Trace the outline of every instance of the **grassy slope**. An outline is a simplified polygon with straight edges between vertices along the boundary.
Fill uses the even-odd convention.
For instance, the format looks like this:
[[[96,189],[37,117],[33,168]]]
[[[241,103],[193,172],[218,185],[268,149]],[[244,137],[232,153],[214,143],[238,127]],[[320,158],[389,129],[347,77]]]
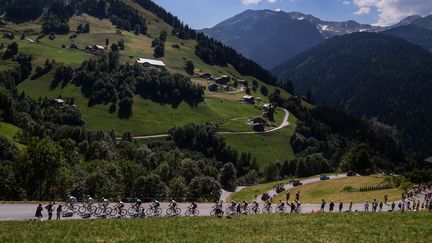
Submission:
[[[205,217],[195,218],[155,218],[146,220],[138,219],[74,221],[28,222],[0,222],[0,241],[5,242],[21,242],[46,241],[65,242],[74,241],[81,242],[85,241],[92,242],[103,241],[116,242],[120,241],[143,242],[432,242],[432,214],[428,213],[361,213],[331,214],[325,213],[323,214],[288,215],[265,215],[241,217],[230,219],[222,219]]]
[[[289,118],[290,126],[287,127],[273,133],[268,134],[236,135],[226,135],[225,137],[228,144],[230,144],[241,152],[252,152],[256,157],[261,169],[267,164],[271,162],[289,160],[294,157],[294,153],[291,146],[290,142],[290,138],[294,131],[296,126],[297,120],[292,114]]]
[[[176,109],[166,106],[161,106],[150,101],[136,97],[134,103],[134,116],[128,120],[120,120],[113,114],[107,113],[109,106],[99,105],[91,108],[87,107],[87,101],[76,87],[68,86],[63,89],[49,90],[49,84],[52,78],[52,73],[37,80],[28,80],[19,85],[19,89],[36,98],[41,97],[56,97],[60,95],[67,97],[74,97],[82,113],[88,127],[94,129],[110,130],[113,128],[119,133],[132,130],[135,135],[148,135],[164,133],[173,126],[191,123],[204,123],[209,122],[218,123],[224,131],[251,131],[251,127],[246,124],[248,118],[263,113],[252,106],[242,104],[238,102],[245,93],[230,94],[224,93],[206,94],[206,102],[193,109],[185,104]],[[98,44],[105,45],[105,39],[109,38],[110,44],[125,39],[126,50],[122,54],[122,60],[126,62],[134,62],[138,57],[153,58],[153,50],[151,46],[152,38],[158,36],[162,28],[169,33],[166,45],[166,53],[162,60],[167,64],[169,71],[185,74],[183,68],[185,60],[193,60],[197,71],[208,72],[215,76],[226,74],[241,79],[245,79],[251,81],[255,78],[241,75],[231,66],[224,67],[207,65],[194,54],[196,40],[181,40],[171,35],[171,27],[161,21],[157,17],[128,0],[124,0],[137,7],[147,19],[151,38],[142,35],[138,36],[126,31],[119,31],[106,19],[101,20],[87,15],[75,16],[70,19],[71,30],[75,29],[81,23],[89,22],[91,31],[89,34],[81,34],[75,39],[69,39],[69,35],[57,35],[53,41],[45,37],[38,43],[27,40],[14,39],[19,45],[22,52],[33,54],[34,58],[34,67],[43,64],[47,58],[54,59],[59,63],[78,65],[83,61],[89,58],[97,58],[82,51],[69,49],[69,44],[76,43],[82,48],[88,45]],[[292,150],[289,145],[284,145],[285,135],[289,135],[291,131],[287,129],[274,135],[276,136],[264,135],[248,136],[249,143],[245,144],[243,135],[236,138],[232,136],[227,138],[229,144],[233,147],[247,152],[256,148],[256,157],[261,165],[276,159],[285,159],[292,158]],[[32,29],[34,34],[40,31],[40,23],[37,21],[18,25],[8,23],[7,28],[16,32],[16,36],[20,37],[20,31]],[[251,94],[262,99],[266,103],[269,99],[258,92]],[[0,37],[0,43],[7,44],[11,41]],[[37,35],[28,35],[29,39],[36,40]],[[178,49],[172,48],[173,43],[182,46]],[[291,95],[282,90],[282,96],[287,97]],[[273,92],[276,87],[268,86],[269,92]],[[267,152],[271,152],[273,156],[267,159]],[[276,121],[280,122],[283,118],[278,115]],[[258,79],[259,87],[264,84]],[[64,44],[67,48],[60,48]]]
[[[20,132],[20,128],[8,123],[0,122],[0,134],[10,140],[20,149],[24,148],[25,146],[15,141],[15,135],[19,130]]]
[[[296,191],[300,190],[302,195],[300,200],[304,203],[320,203],[323,198],[328,202],[332,200],[336,202],[342,201],[346,203],[352,201],[355,203],[361,203],[367,200],[372,201],[373,199],[382,200],[385,194],[389,194],[389,201],[393,201],[400,200],[400,196],[403,191],[397,188],[393,189],[364,192],[344,192],[343,190],[345,186],[351,186],[358,189],[359,187],[366,186],[377,185],[384,181],[384,177],[380,176],[369,176],[365,177],[350,177],[326,181],[322,181],[308,184],[295,188]],[[280,193],[275,200],[276,201],[285,199],[285,193]]]

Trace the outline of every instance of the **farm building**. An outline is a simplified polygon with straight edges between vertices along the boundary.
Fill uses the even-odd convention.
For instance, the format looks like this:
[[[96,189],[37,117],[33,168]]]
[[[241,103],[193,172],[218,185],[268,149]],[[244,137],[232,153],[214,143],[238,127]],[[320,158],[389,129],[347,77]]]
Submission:
[[[249,103],[253,104],[254,102],[254,97],[249,95],[245,95],[244,97],[243,95],[243,101]]]
[[[150,67],[165,68],[166,66],[164,62],[159,60],[147,59],[143,58],[139,58],[137,61],[137,63],[141,64],[146,67]]]
[[[226,75],[224,75],[220,77],[215,79],[215,82],[218,84],[223,85],[227,85],[230,80],[230,77]]]

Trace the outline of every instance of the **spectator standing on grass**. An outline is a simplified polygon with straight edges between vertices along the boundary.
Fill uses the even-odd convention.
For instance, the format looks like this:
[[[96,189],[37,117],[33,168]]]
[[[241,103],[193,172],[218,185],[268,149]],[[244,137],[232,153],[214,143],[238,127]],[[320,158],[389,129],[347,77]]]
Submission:
[[[333,201],[331,201],[329,205],[329,212],[333,212],[334,208],[334,204],[335,205]]]
[[[391,205],[391,211],[393,212],[395,209],[395,203],[394,201]]]
[[[324,199],[322,199],[321,207],[320,212],[324,212],[325,207],[326,203]]]
[[[62,205],[60,205],[62,204],[58,205],[56,212],[56,214],[57,212],[56,217],[57,215],[56,220],[60,220],[60,218],[62,210]]]
[[[385,194],[384,197],[384,202],[387,206],[388,204],[388,194]]]
[[[36,210],[35,217],[40,220],[41,220],[43,216],[42,213],[43,209],[42,204],[39,204],[39,205]]]
[[[369,202],[367,201],[365,201],[364,207],[364,211],[367,212],[369,211]]]
[[[296,201],[300,201],[300,192],[299,190],[296,194]]]
[[[343,208],[343,204],[342,200],[339,204],[339,212],[342,212]]]
[[[286,201],[288,204],[288,202],[290,198],[290,191],[288,190],[286,194]]]
[[[379,206],[379,212],[382,212],[383,207],[383,203],[384,202],[380,201]]]
[[[51,220],[52,218],[53,213],[54,209],[54,204],[56,203],[52,202],[45,207],[48,213],[48,220]]]
[[[372,211],[375,212],[377,211],[377,208],[378,204],[376,199],[374,199],[372,203]]]
[[[349,210],[347,211],[352,212],[353,201],[350,201]]]

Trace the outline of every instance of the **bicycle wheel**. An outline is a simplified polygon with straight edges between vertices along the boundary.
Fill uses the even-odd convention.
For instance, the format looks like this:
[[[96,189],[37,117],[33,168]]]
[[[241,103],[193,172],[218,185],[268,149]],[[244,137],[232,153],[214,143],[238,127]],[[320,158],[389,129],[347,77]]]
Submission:
[[[96,212],[97,208],[96,206],[93,206],[89,207],[89,211],[92,215],[93,214]]]
[[[179,216],[181,213],[181,209],[179,208],[177,208],[174,210],[175,216]]]
[[[212,209],[210,212],[210,216],[216,216],[216,209]]]
[[[127,211],[129,215],[132,215],[138,212],[139,210],[134,206],[130,206],[132,207],[129,207]]]
[[[63,205],[62,208],[62,212],[66,212],[69,211],[70,207],[67,205]]]
[[[185,216],[188,217],[192,215],[192,211],[189,209],[185,211]]]
[[[155,210],[155,214],[156,216],[160,216],[162,213],[162,209],[159,208]]]
[[[234,214],[234,210],[231,209],[231,207],[227,207],[229,208],[226,208],[225,213],[228,215]]]
[[[112,209],[114,208],[108,207],[104,210],[104,212],[107,216],[111,216],[113,211],[116,211]]]
[[[196,216],[194,217],[199,216],[199,210],[197,209],[196,208],[193,212],[193,216]]]
[[[78,212],[81,214],[85,213],[87,211],[87,207],[85,206],[80,206]]]
[[[74,204],[71,208],[72,212],[77,213],[79,210],[80,206],[76,204]]]
[[[94,215],[97,216],[101,215],[103,213],[104,209],[100,207],[99,207],[94,211]]]
[[[153,213],[154,212],[153,208],[149,208],[146,210],[146,214],[151,216]]]
[[[171,208],[168,208],[166,211],[166,215],[168,216],[172,216],[171,215],[173,212]]]
[[[126,209],[121,209],[119,213],[121,217],[125,217],[127,214],[127,213]]]

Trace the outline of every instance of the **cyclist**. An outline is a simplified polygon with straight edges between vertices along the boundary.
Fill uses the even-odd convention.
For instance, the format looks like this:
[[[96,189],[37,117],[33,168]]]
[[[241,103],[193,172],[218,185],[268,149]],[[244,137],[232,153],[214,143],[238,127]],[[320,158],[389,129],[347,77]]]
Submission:
[[[265,204],[265,207],[268,211],[270,209],[272,202],[271,204],[271,199],[270,199],[268,200],[267,200]]]
[[[89,207],[93,205],[95,201],[94,200],[90,195],[87,195],[88,198],[87,203],[88,208]]]
[[[173,199],[172,198],[169,205],[170,209],[174,211],[177,205],[177,202]]]
[[[158,200],[154,199],[153,201],[153,205],[152,203],[151,207],[156,210],[157,209],[160,207],[160,202]]]
[[[246,210],[249,204],[247,201],[243,201],[243,209]]]
[[[119,209],[119,214],[120,212],[124,207],[125,206],[123,202],[121,201],[123,200],[119,200],[119,201],[115,206],[114,208],[117,209],[115,208]]]
[[[68,203],[72,206],[77,203],[77,201],[76,197],[72,196],[73,195],[68,195],[68,199],[67,203]]]
[[[137,196],[135,199],[135,204],[136,210],[138,213],[140,206],[141,208],[142,203],[141,198],[140,200]]]
[[[189,209],[191,209],[193,213],[194,213],[197,208],[197,204],[195,202],[191,202],[191,206],[190,204]]]
[[[223,213],[222,205],[222,201],[217,201],[214,207],[215,207],[216,213],[216,215],[222,215]]]
[[[285,204],[281,199],[278,205],[278,207],[281,211],[282,210],[285,208]]]
[[[106,209],[109,205],[109,200],[107,198],[103,197],[102,200],[102,204],[101,205]]]
[[[257,201],[255,199],[253,203],[252,210],[256,213],[257,212],[259,205]]]

